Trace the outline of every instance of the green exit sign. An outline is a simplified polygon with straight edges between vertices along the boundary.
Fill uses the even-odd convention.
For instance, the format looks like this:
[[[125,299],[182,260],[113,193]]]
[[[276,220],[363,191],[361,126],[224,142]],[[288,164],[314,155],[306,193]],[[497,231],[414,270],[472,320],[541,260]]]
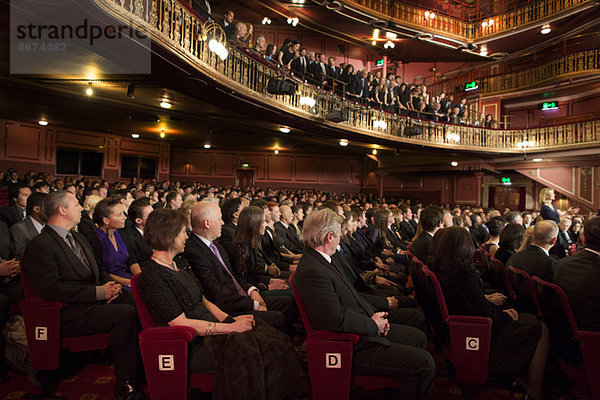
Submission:
[[[249,163],[242,163],[241,166],[243,168],[247,168],[249,167]]]
[[[376,61],[376,66],[383,66],[384,64],[384,59],[381,59]]]
[[[554,101],[549,101],[551,102],[545,102],[541,104],[541,109],[544,110],[551,110],[558,109],[558,102]]]
[[[465,91],[469,91],[478,89],[478,85],[477,81],[473,81],[466,84],[465,85]]]
[[[511,184],[512,182],[511,183],[511,178],[507,177],[502,177],[501,179],[503,184]]]

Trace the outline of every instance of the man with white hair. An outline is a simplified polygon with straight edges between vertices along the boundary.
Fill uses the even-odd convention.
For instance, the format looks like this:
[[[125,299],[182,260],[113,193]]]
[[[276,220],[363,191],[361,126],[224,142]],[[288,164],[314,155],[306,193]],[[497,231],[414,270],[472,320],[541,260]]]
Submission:
[[[360,334],[361,338],[353,349],[353,372],[358,374],[393,377],[398,379],[401,385],[398,394],[398,398],[423,399],[431,398],[435,368],[431,355],[426,350],[427,338],[423,332],[415,328],[389,323],[386,312],[378,312],[365,296],[357,292],[344,276],[343,269],[332,260],[340,241],[342,218],[330,209],[323,209],[311,214],[305,221],[303,231],[303,240],[306,249],[293,278],[293,284],[316,330],[328,330],[336,332]]]

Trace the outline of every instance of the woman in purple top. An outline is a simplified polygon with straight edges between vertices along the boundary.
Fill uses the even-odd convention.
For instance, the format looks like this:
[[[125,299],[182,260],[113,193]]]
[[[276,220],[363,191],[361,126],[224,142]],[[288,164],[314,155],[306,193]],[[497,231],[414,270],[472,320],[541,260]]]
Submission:
[[[124,288],[130,290],[130,278],[141,271],[133,252],[129,252],[118,230],[124,227],[126,218],[124,214],[120,197],[110,197],[99,202],[94,210],[93,219],[98,228],[94,229],[92,233],[88,236],[94,248],[95,257],[99,266],[102,266],[116,282],[120,283]]]

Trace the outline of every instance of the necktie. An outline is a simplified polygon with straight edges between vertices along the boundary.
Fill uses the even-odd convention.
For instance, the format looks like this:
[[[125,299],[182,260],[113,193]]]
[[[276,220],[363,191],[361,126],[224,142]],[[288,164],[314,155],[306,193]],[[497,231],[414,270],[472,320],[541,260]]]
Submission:
[[[77,257],[82,263],[85,267],[89,269],[90,268],[88,262],[88,261],[80,246],[76,241],[73,236],[71,232],[68,232],[66,237],[69,244],[69,245]]]
[[[229,269],[222,258],[218,250],[218,249],[214,243],[211,243],[209,247],[218,259],[222,266],[234,282],[236,289],[241,296],[247,296],[247,294],[242,288]]]

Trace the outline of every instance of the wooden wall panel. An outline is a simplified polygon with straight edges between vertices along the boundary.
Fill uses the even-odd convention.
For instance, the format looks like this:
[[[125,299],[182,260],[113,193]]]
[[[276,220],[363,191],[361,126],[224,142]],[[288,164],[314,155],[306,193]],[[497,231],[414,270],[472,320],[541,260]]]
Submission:
[[[26,124],[14,123],[7,123],[5,126],[5,144],[6,142],[4,157],[9,158],[25,160],[40,160],[41,132],[41,128],[38,126]]]
[[[194,176],[201,175],[212,175],[213,171],[213,152],[196,151],[189,151],[189,159],[190,163],[189,170],[189,174]],[[172,157],[176,154],[174,151]]]
[[[234,172],[237,161],[237,153],[214,153],[214,175],[219,176],[234,176]]]
[[[477,178],[474,176],[467,176],[455,176],[454,195],[453,202],[461,204],[477,204],[477,192],[482,189],[477,184]]]
[[[103,149],[106,145],[106,140],[109,135],[95,134],[88,134],[80,132],[73,132],[61,130],[57,132],[57,147],[62,148],[72,148],[84,150],[94,150]]]
[[[187,173],[186,160],[186,155],[181,152],[173,152],[171,159],[171,163],[170,168],[171,173],[177,175],[181,174],[185,175]]]
[[[350,182],[348,160],[344,158],[327,158],[323,157],[321,161],[322,163],[322,167],[321,182],[335,182],[339,183],[346,182],[346,183]]]
[[[315,157],[309,156],[296,156],[295,158],[294,181],[303,181],[307,182],[312,181],[317,182],[319,179],[319,172],[320,166],[319,162],[316,162]]]
[[[363,172],[361,160],[357,159],[353,159],[351,162],[351,184],[356,185],[360,185],[362,181],[362,176]]]
[[[267,161],[267,179],[272,180],[283,180],[290,181],[292,178],[292,156],[280,155],[269,155]]]
[[[155,155],[159,153],[161,144],[159,143],[144,142],[135,140],[121,139],[120,142],[120,148],[121,152],[131,152],[137,154],[143,155],[145,153],[151,155]]]
[[[118,144],[118,139],[112,137],[108,137],[107,142],[104,160],[105,168],[118,168],[120,163],[119,151]]]

